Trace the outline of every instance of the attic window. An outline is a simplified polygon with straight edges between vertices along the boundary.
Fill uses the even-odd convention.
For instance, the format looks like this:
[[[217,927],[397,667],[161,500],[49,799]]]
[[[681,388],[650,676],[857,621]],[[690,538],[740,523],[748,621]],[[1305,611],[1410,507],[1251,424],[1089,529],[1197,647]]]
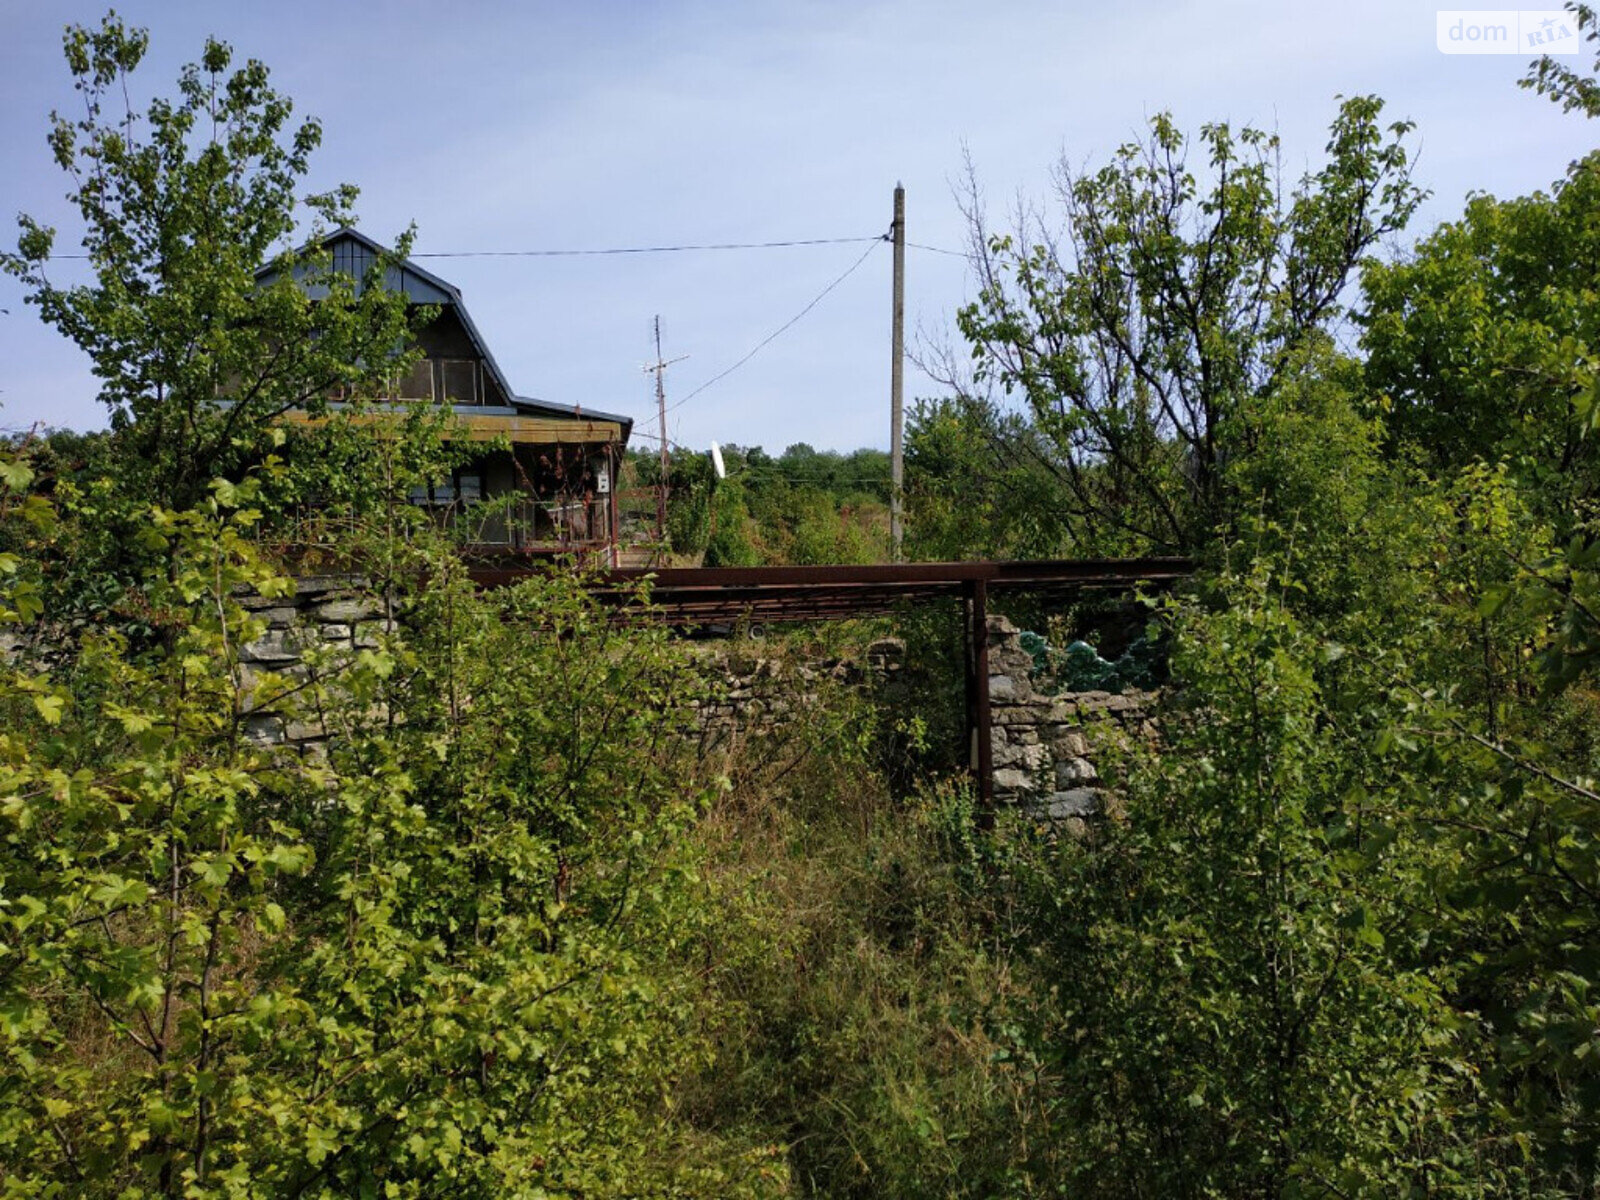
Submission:
[[[477,405],[482,403],[480,384],[480,364],[478,360],[440,360],[439,364],[442,393],[440,399],[444,402],[456,405]]]
[[[434,387],[433,364],[425,358],[418,361],[399,377],[397,388],[397,398],[403,400],[417,400],[430,402],[434,401]]]

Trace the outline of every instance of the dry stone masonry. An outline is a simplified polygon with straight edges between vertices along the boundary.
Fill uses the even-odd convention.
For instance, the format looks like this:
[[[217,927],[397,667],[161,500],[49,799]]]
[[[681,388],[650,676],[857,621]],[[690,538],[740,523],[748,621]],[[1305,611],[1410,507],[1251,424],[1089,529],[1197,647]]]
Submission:
[[[374,595],[365,579],[355,576],[316,576],[297,579],[294,596],[264,598],[253,594],[240,597],[240,604],[268,626],[262,636],[239,650],[244,691],[252,694],[264,673],[304,679],[309,672],[308,661],[325,660],[336,669],[340,656],[378,647],[383,636],[396,628],[386,616],[382,598]],[[286,705],[256,708],[246,719],[245,734],[264,745],[287,745],[309,754],[320,754],[330,732],[317,712]]]
[[[1133,739],[1154,739],[1154,692],[1055,692],[1037,678],[1032,657],[1022,646],[1021,631],[1004,616],[990,616],[988,626],[994,796],[999,803],[1019,806],[1044,820],[1074,821],[1096,816],[1106,809],[1107,785],[1095,763]],[[718,643],[698,655],[711,683],[706,697],[693,701],[703,751],[728,750],[752,738],[800,735],[828,693],[872,685],[881,694],[899,695],[905,645],[889,637],[872,643],[861,656],[797,662],[750,643]],[[341,655],[375,647],[395,627],[385,616],[384,602],[357,576],[321,576],[298,579],[292,598],[242,597],[241,604],[267,623],[263,636],[243,647],[240,656],[247,690],[266,673],[305,679],[313,661],[336,665]],[[248,716],[246,733],[263,744],[281,744],[309,754],[320,754],[330,733],[317,713],[264,706]]]
[[[1130,739],[1154,740],[1155,692],[1055,692],[1037,678],[1032,657],[1022,646],[1020,630],[1005,617],[991,616],[988,625],[994,796],[999,803],[1019,806],[1042,819],[1071,822],[1096,816],[1105,811],[1109,784],[1095,764],[1129,745]],[[888,637],[873,643],[861,657],[797,663],[756,655],[747,647],[718,645],[703,658],[714,686],[708,699],[697,702],[697,715],[706,748],[728,747],[746,739],[787,734],[813,710],[825,689],[875,684],[879,694],[903,695],[894,685],[903,668],[904,644]]]
[[[897,638],[884,638],[871,643],[863,654],[800,661],[754,642],[715,643],[696,655],[711,685],[706,696],[692,701],[701,733],[702,752],[729,749],[751,738],[769,738],[792,731],[788,728],[814,714],[829,694],[894,680],[901,671],[905,645]]]
[[[994,792],[997,802],[1022,806],[1040,817],[1056,821],[1088,818],[1104,812],[1107,788],[1095,763],[1107,750],[1124,748],[1130,739],[1153,740],[1155,693],[1136,691],[1117,694],[1100,691],[1054,693],[1038,685],[1032,657],[1021,645],[1021,631],[1004,616],[988,617],[988,650],[992,732],[991,737]]]

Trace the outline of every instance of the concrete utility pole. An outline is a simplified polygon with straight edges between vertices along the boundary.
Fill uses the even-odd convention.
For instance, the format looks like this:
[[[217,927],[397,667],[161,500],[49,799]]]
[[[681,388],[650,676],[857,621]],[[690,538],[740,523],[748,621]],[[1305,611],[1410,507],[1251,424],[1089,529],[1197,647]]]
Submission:
[[[902,561],[903,520],[902,505],[903,465],[903,356],[905,235],[904,188],[897,182],[893,198],[893,222],[891,228],[893,247],[892,356],[891,363],[891,469],[890,520],[892,561]]]

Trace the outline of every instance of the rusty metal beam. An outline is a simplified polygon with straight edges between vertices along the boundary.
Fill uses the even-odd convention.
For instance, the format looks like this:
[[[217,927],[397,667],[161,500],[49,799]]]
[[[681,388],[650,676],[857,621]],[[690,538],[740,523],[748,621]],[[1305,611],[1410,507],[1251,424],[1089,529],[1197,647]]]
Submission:
[[[1193,564],[1183,559],[1149,558],[1116,560],[1066,560],[1027,562],[977,562],[844,566],[725,568],[632,568],[597,571],[584,577],[596,598],[625,606],[645,618],[676,624],[747,619],[766,621],[836,619],[893,612],[900,605],[945,595],[969,597],[971,585],[982,582],[987,590],[1024,590],[1048,594],[1165,585],[1189,575]],[[547,564],[519,561],[480,564],[471,569],[472,578],[483,587],[507,586],[552,567]],[[638,607],[639,591],[648,585],[650,607]]]
[[[1030,560],[1018,562],[982,561],[931,563],[723,568],[625,568],[603,573],[596,582],[627,585],[650,577],[658,590],[681,587],[707,588],[790,585],[873,585],[904,586],[918,583],[956,585],[973,579],[1014,587],[1044,582],[1081,584],[1097,582],[1111,584],[1178,579],[1193,573],[1193,561],[1180,558]]]

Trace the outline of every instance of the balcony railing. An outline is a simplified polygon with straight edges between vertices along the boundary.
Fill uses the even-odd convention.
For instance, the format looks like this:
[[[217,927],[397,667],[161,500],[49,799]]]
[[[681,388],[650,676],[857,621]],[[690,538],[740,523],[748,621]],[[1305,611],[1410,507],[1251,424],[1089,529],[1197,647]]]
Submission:
[[[608,544],[611,540],[609,503],[605,496],[590,499],[519,500],[508,507],[495,504],[468,507],[451,513],[454,525],[468,543],[476,546],[525,551],[589,547]]]

